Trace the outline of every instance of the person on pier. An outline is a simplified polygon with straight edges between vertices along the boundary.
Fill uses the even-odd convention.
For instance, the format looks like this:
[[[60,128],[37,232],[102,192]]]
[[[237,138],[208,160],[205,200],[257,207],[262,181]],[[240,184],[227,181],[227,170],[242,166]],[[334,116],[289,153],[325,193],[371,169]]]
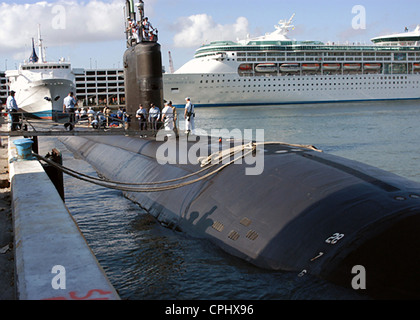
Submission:
[[[69,115],[69,122],[74,125],[75,123],[75,111],[77,103],[77,101],[74,97],[74,93],[72,92],[71,91],[65,99],[64,98],[63,107],[63,111]]]
[[[18,106],[15,97],[15,91],[11,90],[6,102],[6,108],[9,113],[10,118],[11,122],[11,131],[15,131],[19,129],[20,125],[20,118],[18,112]]]

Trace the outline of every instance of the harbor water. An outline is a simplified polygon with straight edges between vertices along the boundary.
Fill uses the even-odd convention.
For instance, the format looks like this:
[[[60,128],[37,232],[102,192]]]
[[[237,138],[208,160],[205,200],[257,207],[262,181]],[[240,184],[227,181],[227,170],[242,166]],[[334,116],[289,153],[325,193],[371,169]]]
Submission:
[[[269,271],[260,269],[227,254],[207,240],[197,239],[180,232],[165,228],[138,206],[127,199],[119,191],[107,189],[65,176],[66,203],[98,260],[122,299],[139,300],[190,300],[239,299],[243,300],[340,299],[367,299],[361,292],[344,289],[310,276],[300,277],[295,273]],[[296,105],[220,108],[197,108],[195,121],[198,131],[209,133],[210,129],[264,129],[266,141],[280,141],[289,143],[313,145],[325,152],[360,161],[420,182],[420,146],[417,141],[420,136],[420,101],[393,101],[334,104]],[[84,161],[77,159],[55,138],[41,137],[39,154],[44,155],[56,146],[63,154],[64,165],[86,174],[95,175],[95,171]],[[177,114],[184,113],[179,108]]]

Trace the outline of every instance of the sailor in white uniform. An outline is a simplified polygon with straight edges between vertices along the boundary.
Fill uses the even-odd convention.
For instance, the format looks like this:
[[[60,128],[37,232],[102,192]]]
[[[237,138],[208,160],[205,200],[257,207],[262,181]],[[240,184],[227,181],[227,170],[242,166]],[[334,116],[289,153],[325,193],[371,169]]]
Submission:
[[[171,108],[168,104],[169,103],[165,103],[165,106],[163,110],[162,111],[162,119],[161,119],[164,124],[165,130],[169,131],[173,131],[174,129],[174,118],[172,106]]]
[[[145,17],[142,23],[143,27],[142,29],[143,33],[143,40],[148,41],[150,41],[150,30],[154,30],[154,29],[150,22],[149,22],[147,17]]]
[[[195,131],[195,125],[194,121],[195,115],[194,110],[194,106],[191,102],[191,100],[188,96],[185,100],[186,100],[186,104],[184,113],[185,121],[185,128],[186,132],[184,133],[190,133],[190,131],[193,135]]]

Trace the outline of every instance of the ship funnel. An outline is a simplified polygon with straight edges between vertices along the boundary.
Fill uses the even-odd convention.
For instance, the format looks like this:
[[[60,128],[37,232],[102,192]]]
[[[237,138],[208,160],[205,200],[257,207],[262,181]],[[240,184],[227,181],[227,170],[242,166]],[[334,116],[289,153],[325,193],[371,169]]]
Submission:
[[[34,41],[33,37],[32,40],[32,53],[29,59],[29,62],[35,63],[39,60],[35,50]]]

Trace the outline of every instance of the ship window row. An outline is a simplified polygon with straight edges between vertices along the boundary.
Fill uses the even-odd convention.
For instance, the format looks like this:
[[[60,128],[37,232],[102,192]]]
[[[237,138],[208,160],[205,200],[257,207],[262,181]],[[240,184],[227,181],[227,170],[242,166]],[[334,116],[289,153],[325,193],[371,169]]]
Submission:
[[[375,86],[370,87],[360,86],[361,87],[353,86],[344,86],[346,87],[323,88],[313,88],[291,89],[267,90],[252,90],[222,91],[218,92],[221,94],[238,93],[245,93],[276,92],[293,92],[316,91],[332,91],[337,90],[335,91],[358,90],[377,90],[396,89],[400,90],[401,89],[411,89],[420,88],[419,86],[389,86],[373,87]]]
[[[95,92],[102,93],[124,93],[124,88],[87,88],[89,89],[83,88],[78,88],[76,89],[78,93],[97,93]]]
[[[308,62],[319,61],[319,58],[313,58],[307,57],[305,58],[264,58],[266,59],[260,58],[238,58],[237,61],[244,62],[265,61],[306,61]],[[378,57],[374,58],[365,58],[365,59],[354,57],[347,57],[345,58],[324,58],[321,60],[326,61],[379,61],[377,62],[384,61],[391,61],[392,59],[393,58],[380,57],[379,59]],[[409,61],[416,61],[420,59],[420,57],[418,58],[408,58]]]
[[[284,80],[289,82],[289,78],[286,79],[278,77],[276,78],[270,76],[270,79],[264,78],[252,78],[230,79],[204,80],[200,80],[200,83],[208,83],[231,82],[249,82],[254,81],[252,82],[261,81],[274,81],[272,80],[280,81]],[[398,76],[392,75],[394,76],[384,76],[376,77],[366,76],[358,77],[354,76],[340,77],[339,79],[351,80],[356,79],[365,79],[363,80],[369,79],[392,80],[390,79],[397,80],[408,79],[408,76]],[[338,79],[335,77],[304,77],[302,78],[293,76],[294,80],[300,81],[301,80],[313,81],[314,80],[318,81],[319,80],[327,80],[332,81]],[[213,79],[216,75],[212,75]],[[206,75],[201,75],[202,78]],[[210,74],[205,76],[210,77]],[[224,74],[221,76],[225,76]]]
[[[363,57],[367,58],[382,57],[390,57],[394,56],[395,60],[406,60],[407,56],[412,57],[420,57],[420,53],[396,53],[386,52],[388,53],[380,52],[327,52],[323,53],[317,52],[287,52],[289,53],[281,52],[266,52],[262,53],[254,52],[250,52],[246,53],[238,53],[237,56],[242,58],[245,57],[311,57],[315,58],[330,57],[342,57],[340,58],[349,57]]]
[[[97,82],[91,81],[93,82],[87,82],[76,80],[76,85],[79,86],[91,87],[100,86],[124,86],[124,83],[122,82]]]
[[[25,70],[32,70],[49,69],[69,69],[69,66],[67,65],[62,65],[64,66],[58,65],[51,65],[47,66],[23,66],[22,69]]]
[[[118,78],[114,76],[104,77],[92,77],[94,76],[85,77],[81,76],[83,77],[78,76],[77,78],[76,76],[76,81],[86,82],[87,81],[124,81],[122,77],[118,77]]]
[[[253,90],[231,91],[224,91],[226,92],[221,91],[220,94],[229,93],[245,93],[272,92],[281,92],[312,91],[325,91],[329,90],[330,91],[335,90],[339,91],[354,90],[374,90],[395,89],[408,89],[408,87],[367,87],[369,88],[363,87],[345,87],[344,88],[340,88],[318,89],[294,89],[272,90]]]
[[[121,73],[124,71],[122,70],[87,70],[86,72],[85,70],[85,75],[89,76],[100,75],[117,75],[117,73]]]
[[[246,46],[242,47],[238,46],[232,47],[227,46],[219,47],[214,47],[199,49],[196,54],[196,58],[206,53],[223,52],[236,52],[239,57],[240,53],[246,52],[250,54],[263,51],[263,54],[270,52],[282,52],[305,53],[312,52],[312,54],[316,53],[320,54],[324,53],[324,55],[332,53],[337,54],[349,53],[353,55],[358,52],[364,54],[368,52],[382,53],[389,54],[390,52],[395,52],[406,53],[415,51],[420,52],[420,47],[412,46],[399,46],[391,47],[383,46],[385,47],[377,46],[342,46],[335,45],[331,46],[260,46]]]
[[[369,61],[390,61],[393,59],[396,61],[415,61],[420,59],[420,53],[412,52],[388,52],[382,52],[374,50],[366,52],[347,51],[337,52],[310,52],[305,51],[301,52],[291,51],[288,52],[284,51],[271,51],[265,50],[265,52],[236,52],[237,58],[238,61],[264,61],[264,59],[271,59],[268,61],[275,61],[272,59],[277,59],[277,61],[294,61],[293,58],[297,61],[314,61],[323,59],[325,61],[360,61],[364,60]],[[196,58],[200,57],[203,58],[207,56],[214,56],[214,52],[207,54],[197,54]],[[224,50],[222,51],[228,53],[229,50]],[[231,55],[234,56],[235,52],[232,52]],[[420,47],[414,50],[419,51]]]
[[[356,82],[328,83],[324,82],[324,83],[320,82],[314,83],[304,83],[300,84],[293,83],[283,84],[279,84],[278,87],[295,87],[326,86],[343,86],[364,85],[362,86],[371,85],[389,85],[394,84],[392,85],[413,84],[420,84],[419,81],[379,81],[377,82]],[[241,86],[237,86],[239,87],[276,87],[276,84],[271,85],[271,84],[265,85],[267,84],[261,85],[262,84],[255,85]],[[226,87],[230,87],[234,88],[236,86],[228,86]],[[225,87],[225,86],[221,86],[221,88]],[[177,88],[173,88],[173,90],[175,89]],[[208,87],[203,87],[206,88]],[[209,87],[212,88],[214,87]]]
[[[239,58],[236,60],[240,62],[271,61],[280,61],[278,62],[287,61],[299,61],[308,62],[319,61],[319,58],[311,58],[308,57],[304,58],[268,58],[264,59],[260,58],[256,59],[257,58]],[[376,61],[380,62],[385,61],[390,61],[393,59],[389,58],[377,58],[379,57],[373,58],[365,58],[365,59],[354,57],[348,57],[344,58],[324,58],[321,60],[326,61]],[[416,61],[420,59],[420,57],[418,58],[410,58],[407,60],[412,61]]]
[[[324,57],[322,56],[331,57],[376,57],[374,56],[381,57],[392,57],[393,53],[373,52],[324,52],[326,53],[318,52],[258,52],[249,52],[247,53],[238,53],[237,56],[240,57],[266,57],[264,56],[271,57],[301,57],[305,56],[310,57]],[[403,59],[406,53],[395,53],[395,56],[399,59]],[[415,53],[409,53],[411,57],[415,56]],[[420,52],[416,55],[420,57]]]

